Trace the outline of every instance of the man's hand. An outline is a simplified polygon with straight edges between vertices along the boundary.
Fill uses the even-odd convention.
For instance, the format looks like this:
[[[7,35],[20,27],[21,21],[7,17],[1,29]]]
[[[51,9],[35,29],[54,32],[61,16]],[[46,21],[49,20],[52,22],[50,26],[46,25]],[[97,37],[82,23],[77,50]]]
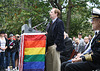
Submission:
[[[10,46],[10,49],[14,48],[12,47],[14,46]]]
[[[80,58],[74,59],[76,58],[72,59],[72,63],[77,62],[83,61],[82,60],[82,58]]]
[[[80,56],[82,56],[81,52],[80,54],[79,52],[76,57],[74,59],[80,58]]]
[[[4,51],[6,48],[0,48]]]

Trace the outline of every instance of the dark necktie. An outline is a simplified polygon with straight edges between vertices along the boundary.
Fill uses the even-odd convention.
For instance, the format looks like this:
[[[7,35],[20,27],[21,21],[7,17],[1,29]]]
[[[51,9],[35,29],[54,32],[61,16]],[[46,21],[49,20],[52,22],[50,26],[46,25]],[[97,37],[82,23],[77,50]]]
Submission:
[[[53,21],[50,23],[53,24]]]

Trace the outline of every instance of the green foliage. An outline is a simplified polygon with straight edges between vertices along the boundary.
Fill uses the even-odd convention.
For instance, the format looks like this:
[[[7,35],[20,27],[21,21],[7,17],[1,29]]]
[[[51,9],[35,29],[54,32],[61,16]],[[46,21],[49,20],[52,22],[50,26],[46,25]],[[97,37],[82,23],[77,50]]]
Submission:
[[[71,13],[71,19],[70,26],[69,31],[70,29],[69,34],[70,37],[76,36],[77,38],[78,33],[81,32],[85,35],[82,36],[86,36],[87,35],[88,37],[89,34],[93,34],[91,22],[90,24],[89,20],[91,16],[92,7],[89,7],[87,4],[87,2],[90,0],[70,0],[72,1],[71,8],[72,6]],[[63,12],[63,20],[65,24],[65,28],[66,30],[66,26],[67,22],[66,24],[67,19],[66,21],[67,16],[66,12],[67,13],[69,5],[68,7],[68,4],[65,11],[67,11],[65,12]],[[96,3],[98,7],[99,5],[95,2],[91,1],[92,3]]]
[[[67,15],[68,7],[69,9],[68,2],[69,0],[0,0],[0,30],[2,29],[7,30],[5,31],[9,34],[11,32],[15,34],[18,33],[20,34],[21,32],[21,26],[24,24],[28,24],[28,19],[31,18],[32,20],[32,27],[46,21],[50,22],[49,21],[49,16],[48,12],[51,8],[53,4],[54,4],[55,7],[60,8],[62,12],[62,20],[63,20],[65,24],[65,29],[66,27]],[[70,29],[69,27],[70,31],[69,33],[70,37],[75,36],[77,36],[78,33],[81,32],[85,35],[83,36],[93,33],[91,30],[92,26],[91,25],[88,21],[88,20],[91,16],[91,13],[92,7],[88,7],[87,2],[91,2],[94,6],[93,7],[100,7],[100,3],[99,0],[71,0],[72,1],[71,8],[72,6],[71,12],[71,16]],[[45,23],[41,25],[37,28],[35,28],[41,31],[44,31],[45,33],[46,24],[48,23]],[[51,4],[50,1],[54,1],[53,2],[57,1],[57,4],[55,3]],[[57,6],[58,4],[58,7]]]
[[[31,18],[32,18],[32,25],[33,27],[38,24],[40,24],[40,23],[45,21],[46,19],[43,18],[48,18],[48,10],[50,10],[49,3],[45,2],[41,2],[38,0],[0,0],[0,17],[1,15],[0,20],[0,25],[1,23],[0,29],[2,29],[6,30],[7,33],[10,33],[11,32],[15,34],[18,33],[20,34],[21,32],[21,26],[24,24],[28,24],[28,19]],[[39,28],[40,31],[43,31],[43,28]]]

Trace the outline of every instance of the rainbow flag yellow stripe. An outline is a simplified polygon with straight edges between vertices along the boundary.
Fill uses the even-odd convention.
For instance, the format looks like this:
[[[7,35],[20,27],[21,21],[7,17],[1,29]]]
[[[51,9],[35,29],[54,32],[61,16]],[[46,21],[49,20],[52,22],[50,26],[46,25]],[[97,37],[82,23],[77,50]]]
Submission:
[[[25,48],[24,56],[25,55],[36,55],[41,54],[45,54],[45,47],[41,47],[37,48],[38,47],[34,48]]]

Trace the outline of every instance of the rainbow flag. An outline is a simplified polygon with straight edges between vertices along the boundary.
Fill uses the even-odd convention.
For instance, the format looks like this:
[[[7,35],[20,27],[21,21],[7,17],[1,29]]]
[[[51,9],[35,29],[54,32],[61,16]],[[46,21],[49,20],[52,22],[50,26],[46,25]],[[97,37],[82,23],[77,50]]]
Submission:
[[[31,34],[27,33],[29,34],[24,34],[22,38],[23,39],[22,42],[21,48],[22,48],[20,52],[21,52],[20,55],[21,53],[20,57],[20,65],[19,63],[20,66],[19,67],[22,65],[21,69],[20,67],[19,70],[20,71],[44,71],[45,65],[45,53],[46,39],[45,33],[37,33]],[[23,57],[23,59],[21,60],[21,57]],[[23,61],[22,63],[21,61],[22,61]],[[23,65],[22,64],[23,63]]]

